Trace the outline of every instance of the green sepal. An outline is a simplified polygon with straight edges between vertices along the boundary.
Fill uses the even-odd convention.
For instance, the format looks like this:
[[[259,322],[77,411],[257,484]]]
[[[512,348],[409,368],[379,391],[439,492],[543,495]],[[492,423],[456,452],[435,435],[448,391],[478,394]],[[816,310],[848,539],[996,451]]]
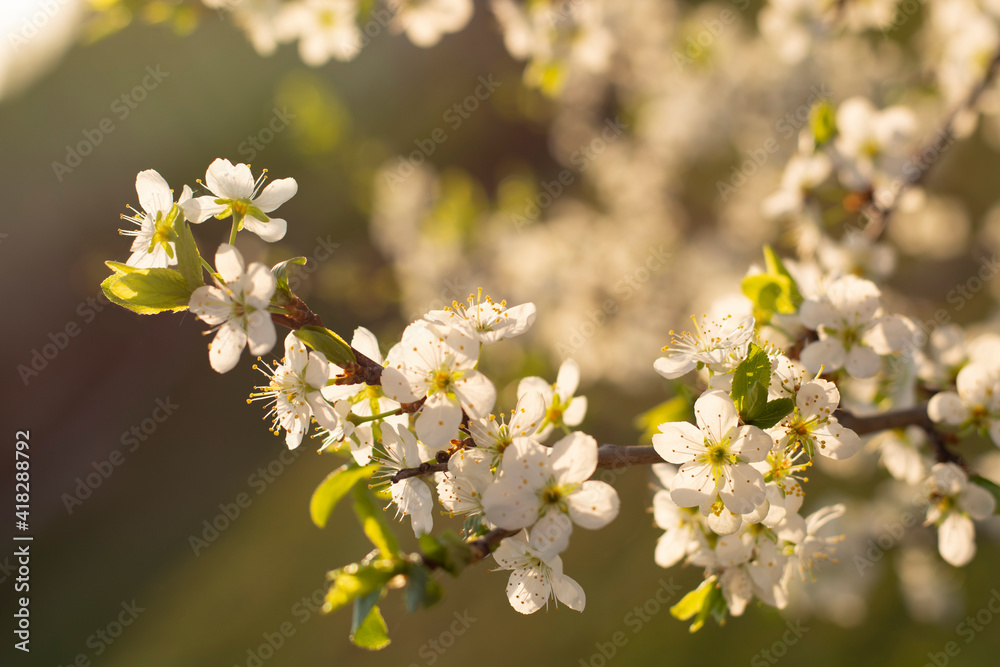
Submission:
[[[372,495],[364,485],[353,484],[354,511],[360,523],[365,534],[379,551],[383,558],[392,559],[398,559],[399,549],[398,542],[384,517],[384,512],[375,505]]]
[[[114,303],[139,314],[153,314],[170,311],[187,310],[192,292],[182,274],[174,269],[164,268],[135,268],[122,263],[109,261],[105,264],[115,272],[101,283],[102,291]]]
[[[309,325],[294,331],[295,336],[312,349],[323,354],[329,362],[342,366],[348,363],[356,362],[356,358],[350,345],[336,333],[323,327]]]
[[[310,515],[314,524],[321,528],[325,527],[330,515],[337,504],[361,480],[370,478],[377,468],[373,466],[360,467],[353,463],[342,466],[328,475],[319,485],[314,492],[310,500]]]

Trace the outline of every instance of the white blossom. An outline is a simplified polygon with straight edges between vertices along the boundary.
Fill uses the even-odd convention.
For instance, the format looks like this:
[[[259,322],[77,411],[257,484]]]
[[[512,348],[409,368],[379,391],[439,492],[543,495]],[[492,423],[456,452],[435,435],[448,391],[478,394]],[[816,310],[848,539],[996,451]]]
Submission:
[[[974,520],[984,520],[992,515],[996,506],[996,500],[987,490],[976,484],[970,483],[967,474],[955,463],[937,463],[932,468],[926,484],[930,505],[927,512],[926,525],[937,524],[939,552],[944,560],[955,567],[962,567],[971,561],[976,552]]]
[[[653,434],[653,445],[657,453],[667,462],[681,465],[671,484],[671,497],[677,505],[683,507],[698,506],[706,515],[719,497],[727,509],[736,514],[746,514],[766,500],[762,474],[749,464],[764,460],[772,445],[772,439],[758,427],[739,424],[739,415],[731,397],[718,390],[706,392],[694,404],[697,426],[686,422],[670,422],[659,425],[660,433]]]
[[[200,223],[213,216],[221,219],[233,215],[238,229],[247,229],[269,242],[278,241],[285,236],[287,224],[284,219],[267,216],[297,193],[298,185],[292,177],[273,181],[261,190],[267,172],[255,181],[248,165],[241,163],[234,166],[228,159],[217,159],[207,168],[205,185],[213,195],[186,200],[183,206],[185,215],[190,222]]]
[[[502,541],[493,556],[501,570],[512,570],[507,587],[508,600],[513,608],[523,614],[530,614],[547,607],[550,600],[554,599],[575,611],[583,611],[586,603],[585,593],[577,582],[563,573],[562,560],[552,548],[543,541],[538,541],[533,533],[529,539],[526,531]]]
[[[223,244],[217,250],[215,267],[219,275],[214,286],[200,286],[192,293],[189,306],[192,313],[216,329],[216,334],[209,346],[209,357],[212,368],[221,373],[229,372],[236,365],[244,347],[248,347],[252,355],[261,355],[271,351],[276,341],[276,330],[267,309],[276,288],[276,282],[270,270],[263,264],[255,263],[245,268],[243,257],[234,246]]]
[[[309,350],[292,332],[285,339],[285,357],[273,369],[265,364],[262,370],[269,380],[268,385],[256,387],[258,391],[250,395],[252,400],[265,400],[269,409],[264,418],[273,417],[273,429],[276,435],[281,427],[286,431],[286,443],[290,450],[298,447],[309,428],[313,419],[322,427],[329,430],[337,429],[339,421],[337,412],[324,398],[322,392],[330,378],[336,374],[334,367],[320,353]]]

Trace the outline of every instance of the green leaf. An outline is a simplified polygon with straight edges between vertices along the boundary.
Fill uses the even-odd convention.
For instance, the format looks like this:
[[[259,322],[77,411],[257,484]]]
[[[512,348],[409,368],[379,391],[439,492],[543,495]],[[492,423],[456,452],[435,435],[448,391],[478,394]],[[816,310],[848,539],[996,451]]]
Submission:
[[[826,143],[835,136],[837,132],[836,117],[836,111],[833,105],[826,99],[815,102],[810,110],[809,118],[810,128],[814,137],[815,145],[817,149]]]
[[[778,256],[770,246],[763,246],[766,272],[745,277],[741,285],[743,293],[753,302],[755,319],[761,324],[769,322],[775,313],[788,314],[796,313],[803,300],[803,298],[794,279]]]
[[[330,613],[339,609],[358,598],[379,591],[391,579],[399,573],[403,565],[402,561],[380,559],[366,564],[352,564],[328,573],[327,577],[332,581],[326,595],[324,611]]]
[[[377,606],[373,606],[367,616],[361,623],[357,630],[352,633],[351,640],[356,646],[370,650],[381,650],[390,644],[387,626]]]
[[[353,463],[342,466],[328,475],[315,490],[310,501],[310,515],[314,524],[321,528],[325,527],[327,521],[335,506],[360,480],[369,478],[376,470],[376,466],[369,466],[359,467]]]
[[[309,347],[323,354],[328,361],[341,366],[349,362],[355,362],[356,358],[350,345],[336,333],[323,327],[313,326],[306,326],[294,331],[295,335]]]
[[[276,294],[287,296],[291,294],[291,290],[289,286],[287,272],[290,264],[305,265],[307,261],[307,257],[295,257],[276,264],[271,270],[276,280]]]
[[[798,289],[795,279],[787,269],[780,258],[769,245],[765,245],[763,249],[767,271],[771,275],[784,277],[789,281],[790,287],[790,291],[788,296],[792,303],[793,310],[789,312],[796,312],[804,299]],[[785,311],[778,311],[788,315]]]
[[[441,599],[444,591],[426,567],[418,563],[413,565],[407,575],[406,596],[406,602],[407,610],[411,613],[415,613],[419,607],[430,607]]]
[[[711,576],[700,584],[696,589],[686,594],[677,604],[670,608],[670,613],[679,620],[685,621],[694,617],[695,620],[690,627],[690,632],[697,632],[703,625],[714,604],[714,594],[716,590],[716,576]],[[718,596],[721,597],[721,592],[717,592]]]
[[[793,284],[788,278],[763,273],[747,276],[743,281],[741,287],[743,292],[753,303],[755,307],[755,313],[760,312],[765,322],[769,321],[774,313],[791,314],[797,310],[791,296]]]
[[[354,510],[365,534],[380,552],[383,558],[393,559],[398,558],[399,546],[397,541],[384,517],[384,512],[375,505],[372,495],[364,485],[355,484],[353,488]]]
[[[352,614],[352,624],[350,634],[353,636],[368,617],[372,610],[377,604],[383,593],[383,589],[380,588],[355,599]]]
[[[115,272],[101,283],[101,287],[105,294],[112,302],[139,314],[153,314],[168,311],[187,310],[193,289],[190,289],[184,277],[177,270],[166,268],[153,268],[141,269],[114,262],[105,262]]]
[[[731,395],[744,423],[751,423],[765,407],[767,398],[767,393],[771,377],[771,363],[765,351],[758,345],[750,343],[747,358],[737,366],[734,372]]]
[[[790,398],[782,398],[767,402],[764,407],[748,424],[764,429],[771,428],[792,411],[795,406],[794,401]]]
[[[653,435],[659,432],[659,425],[668,422],[689,421],[693,416],[693,405],[688,396],[678,395],[659,404],[635,417],[634,425],[643,431],[642,438],[646,441],[650,441]]]
[[[980,486],[985,489],[993,495],[996,501],[994,513],[1000,514],[1000,485],[999,485],[988,479],[979,475],[974,475],[970,477],[970,481]]]
[[[176,235],[175,246],[177,253],[177,268],[191,292],[205,284],[201,257],[189,225],[181,214],[179,207],[175,204],[171,212],[175,216],[172,226]]]
[[[446,571],[455,576],[471,561],[471,548],[468,542],[452,531],[444,531],[440,536],[436,537],[430,534],[420,535],[419,542],[421,549],[426,559],[437,564]]]

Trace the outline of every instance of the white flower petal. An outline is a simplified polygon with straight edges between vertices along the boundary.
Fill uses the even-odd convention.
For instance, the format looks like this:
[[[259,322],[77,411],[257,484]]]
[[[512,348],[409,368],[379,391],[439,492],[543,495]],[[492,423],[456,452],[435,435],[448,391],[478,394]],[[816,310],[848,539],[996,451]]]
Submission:
[[[253,205],[260,209],[263,213],[269,213],[288,200],[297,193],[298,186],[295,178],[285,178],[272,181],[267,185],[257,198],[253,200]]]
[[[155,219],[158,212],[165,214],[173,207],[173,197],[168,184],[159,173],[154,170],[146,170],[138,173],[136,180],[136,189],[141,207],[151,218]]]
[[[248,165],[241,163],[234,166],[229,160],[220,158],[213,161],[206,172],[206,185],[218,198],[233,199],[250,198],[254,188],[254,180]]]
[[[219,246],[215,256],[216,264],[215,268],[219,274],[226,283],[234,282],[244,275],[245,267],[244,260],[240,252],[234,246],[224,243]]]
[[[652,441],[654,449],[661,458],[670,463],[679,464],[687,463],[706,450],[705,438],[702,432],[694,425],[687,422],[670,422],[659,425],[660,433],[653,434]]]
[[[282,239],[285,235],[287,230],[287,223],[284,219],[278,218],[271,218],[267,221],[261,221],[249,215],[244,218],[244,229],[253,232],[266,242],[275,242]]]
[[[236,366],[247,340],[247,334],[240,328],[233,326],[229,321],[220,326],[209,348],[210,366],[219,373],[227,372]]]
[[[944,560],[955,567],[961,567],[969,563],[976,553],[975,532],[972,520],[958,512],[950,512],[938,528],[939,552]]]
[[[596,469],[598,454],[597,442],[593,437],[578,431],[574,431],[556,442],[551,451],[551,464],[552,470],[558,482],[562,484],[578,484],[589,478]]]
[[[588,480],[576,491],[567,498],[570,517],[574,523],[586,529],[594,530],[602,528],[615,519],[618,515],[620,503],[619,496],[613,487],[603,481]]]

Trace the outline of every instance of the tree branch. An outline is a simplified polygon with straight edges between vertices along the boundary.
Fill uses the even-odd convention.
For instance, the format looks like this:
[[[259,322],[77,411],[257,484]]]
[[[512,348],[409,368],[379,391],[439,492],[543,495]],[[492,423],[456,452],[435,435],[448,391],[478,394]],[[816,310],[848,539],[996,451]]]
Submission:
[[[939,146],[949,146],[955,139],[955,122],[959,115],[974,108],[985,91],[995,79],[1000,68],[1000,49],[993,56],[982,79],[968,94],[965,99],[946,116],[940,128],[926,144],[920,147],[910,160],[918,166],[915,174],[907,176],[898,181],[892,199],[887,203],[880,203],[874,195],[870,206],[863,210],[862,215],[867,218],[863,231],[865,238],[871,241],[877,241],[885,231],[889,219],[906,190],[923,181],[935,161],[923,166],[923,155],[933,152],[938,154],[943,151]]]
[[[888,412],[866,415],[857,415],[844,410],[838,410],[833,414],[843,426],[850,429],[859,435],[867,435],[890,429],[903,428],[907,426],[918,426],[928,434],[937,459],[941,461],[961,462],[961,458],[948,450],[946,440],[936,429],[927,412],[927,402],[916,406]],[[609,444],[599,446],[597,469],[615,469],[624,467],[655,464],[664,462],[652,446],[624,446]],[[441,451],[436,462],[426,462],[417,467],[401,469],[391,478],[391,482],[396,482],[409,478],[447,471],[448,467],[447,458],[441,457]]]

